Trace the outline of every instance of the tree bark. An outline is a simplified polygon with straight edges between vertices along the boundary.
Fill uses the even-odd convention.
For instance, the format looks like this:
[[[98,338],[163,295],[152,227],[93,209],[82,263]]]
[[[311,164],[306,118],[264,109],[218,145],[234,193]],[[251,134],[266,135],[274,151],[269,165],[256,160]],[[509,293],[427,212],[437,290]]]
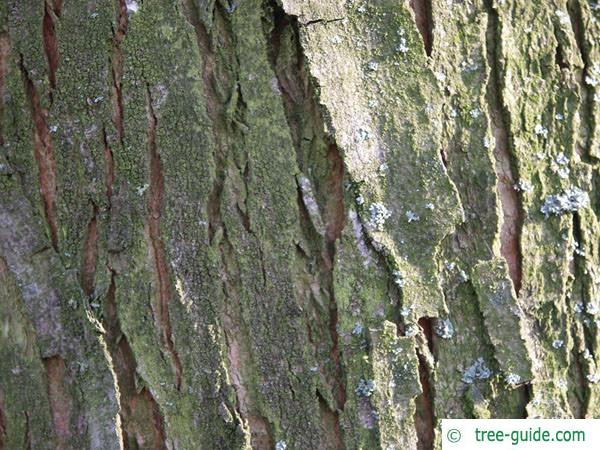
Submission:
[[[600,237],[599,207],[600,6],[583,0],[6,0],[0,10],[0,449],[438,449],[440,418],[599,417]]]

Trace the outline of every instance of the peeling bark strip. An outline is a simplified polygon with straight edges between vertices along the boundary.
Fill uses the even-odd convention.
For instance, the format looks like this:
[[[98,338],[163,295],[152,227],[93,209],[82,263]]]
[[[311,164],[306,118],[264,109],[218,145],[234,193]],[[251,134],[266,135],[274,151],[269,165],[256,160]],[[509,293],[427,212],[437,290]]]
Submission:
[[[60,17],[61,13],[62,0],[45,0],[45,6],[43,22],[43,38],[44,48],[48,64],[48,77],[50,85],[52,89],[56,88],[56,73],[59,63],[59,58],[58,45],[55,28],[55,24]]]
[[[124,450],[143,448],[162,450],[166,449],[166,438],[163,419],[158,405],[149,390],[145,388],[138,392],[136,381],[137,373],[137,364],[132,350],[125,335],[121,329],[117,312],[116,295],[116,273],[111,270],[111,283],[106,297],[104,323],[106,331],[105,338],[114,366],[119,392],[120,413],[123,429]]]
[[[56,251],[58,248],[58,230],[55,212],[56,196],[56,164],[52,142],[47,123],[47,111],[41,107],[39,96],[29,76],[21,58],[20,65],[22,76],[29,101],[34,125],[34,151],[35,157],[38,167],[39,187],[44,207],[45,216],[49,227],[51,242]]]
[[[410,5],[414,12],[416,25],[422,37],[425,51],[428,56],[431,56],[433,41],[433,24],[431,4],[431,0],[410,0]]]
[[[61,450],[70,448],[69,443],[71,436],[71,401],[69,397],[65,383],[66,370],[65,361],[59,356],[55,356],[48,358],[44,358],[43,362],[46,370],[48,391],[48,395],[54,426],[58,441],[57,444],[57,450]]]
[[[122,43],[127,32],[128,24],[128,18],[126,0],[115,0],[117,11],[117,27],[114,32],[111,58],[112,92],[111,100],[112,106],[112,120],[118,134],[119,140],[123,141],[124,132],[122,83],[123,69],[123,62],[124,58],[122,48]]]
[[[499,58],[501,41],[498,15],[491,5],[488,5],[488,28],[486,34],[487,59],[489,70],[489,80],[487,90],[487,95],[492,131],[495,141],[494,155],[497,180],[497,190],[502,209],[502,224],[500,236],[501,252],[508,265],[509,274],[518,297],[521,288],[522,270],[522,258],[520,244],[520,237],[523,219],[522,214],[522,209],[516,189],[517,180],[514,171],[514,163],[510,148],[510,140],[502,96],[502,84],[500,80]]]
[[[181,386],[182,366],[172,340],[169,306],[173,293],[166,256],[160,230],[160,221],[164,198],[164,179],[162,173],[160,158],[156,143],[156,135],[157,119],[154,113],[150,91],[148,86],[147,95],[148,135],[148,146],[150,161],[149,212],[147,223],[153,261],[155,270],[157,297],[155,317],[160,333],[162,344],[170,356],[175,375],[175,384],[178,391]]]

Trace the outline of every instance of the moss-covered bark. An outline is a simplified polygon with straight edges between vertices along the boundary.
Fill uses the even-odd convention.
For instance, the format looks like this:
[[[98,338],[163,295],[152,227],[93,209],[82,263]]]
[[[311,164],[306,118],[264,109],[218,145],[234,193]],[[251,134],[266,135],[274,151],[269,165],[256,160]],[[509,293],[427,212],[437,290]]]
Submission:
[[[600,6],[585,0],[144,0],[7,0],[0,6],[0,449],[425,449],[438,447],[440,417],[598,417],[600,295],[598,110],[600,103]]]

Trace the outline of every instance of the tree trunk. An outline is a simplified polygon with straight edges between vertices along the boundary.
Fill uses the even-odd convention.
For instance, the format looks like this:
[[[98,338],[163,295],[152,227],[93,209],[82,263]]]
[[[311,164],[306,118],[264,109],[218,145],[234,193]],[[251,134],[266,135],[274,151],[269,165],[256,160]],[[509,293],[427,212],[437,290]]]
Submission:
[[[5,0],[0,11],[0,449],[336,449],[428,449],[440,446],[439,418],[600,417],[599,319],[600,285],[600,174],[600,6],[579,0]]]

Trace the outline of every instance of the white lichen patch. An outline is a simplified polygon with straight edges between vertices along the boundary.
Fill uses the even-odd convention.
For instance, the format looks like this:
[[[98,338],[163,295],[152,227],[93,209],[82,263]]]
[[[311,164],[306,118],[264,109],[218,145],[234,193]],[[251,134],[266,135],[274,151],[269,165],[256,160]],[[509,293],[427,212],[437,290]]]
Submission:
[[[385,224],[386,220],[391,217],[391,213],[386,206],[378,202],[374,202],[376,203],[371,204],[369,208],[370,217],[369,218],[369,223],[371,227],[377,230],[382,230]]]
[[[564,165],[569,163],[569,160],[567,156],[562,152],[561,152],[556,156],[555,161],[556,163],[560,165]]]
[[[437,335],[443,339],[451,339],[454,334],[454,327],[449,319],[436,319],[434,327],[434,331]]]
[[[547,196],[540,210],[545,216],[547,218],[551,215],[561,215],[570,212],[574,212],[588,205],[589,203],[589,197],[588,193],[576,187],[567,188],[563,193]]]
[[[370,265],[372,261],[371,254],[364,239],[363,234],[363,227],[355,210],[350,209],[348,215],[349,219],[352,224],[352,229],[356,240],[357,246],[361,255],[364,259],[363,261],[363,265],[366,266]]]
[[[126,9],[129,15],[130,14],[137,13],[139,10],[139,5],[138,1],[134,0],[125,0]]]
[[[147,183],[142,186],[139,186],[137,189],[137,194],[140,196],[142,196],[149,187],[149,183],[148,185]]]
[[[412,324],[406,328],[405,335],[407,337],[411,337],[415,336],[419,333],[419,329],[416,325]]]
[[[325,235],[326,228],[320,212],[320,210],[314,194],[311,181],[306,177],[302,175],[297,176],[298,184],[302,193],[302,199],[311,220],[316,231],[321,235]]]
[[[593,384],[598,383],[600,380],[600,373],[595,373],[591,374],[588,374],[586,377],[589,382]]]
[[[531,182],[527,180],[521,179],[514,185],[514,189],[518,192],[532,193],[533,191],[533,186]]]
[[[373,71],[377,71],[379,64],[375,61],[370,61],[367,65],[368,70]]]
[[[405,36],[405,30],[401,27],[398,31],[398,35],[400,36],[399,43],[396,47],[396,51],[400,53],[405,54],[407,53],[409,49]]]
[[[475,108],[471,110],[470,111],[469,113],[471,117],[475,119],[481,116],[481,111],[479,108]]]
[[[586,75],[584,80],[586,84],[587,84],[593,87],[597,86],[600,81],[599,82],[598,77],[600,74],[600,64],[598,63],[594,63],[591,68],[591,72]]]
[[[461,379],[464,383],[468,384],[472,384],[478,380],[482,380],[490,378],[492,374],[491,370],[488,368],[483,358],[484,357],[478,357],[473,364],[464,370]]]
[[[562,25],[566,25],[570,23],[570,19],[568,14],[565,12],[561,10],[557,9],[555,12],[555,14],[559,20],[559,21]]]
[[[545,138],[547,138],[548,134],[548,130],[544,125],[537,123],[534,128],[534,133],[539,136],[541,136]]]
[[[395,269],[392,273],[394,279],[394,283],[399,287],[401,288],[406,286],[406,281],[403,276],[401,272]]]
[[[361,143],[369,140],[370,138],[370,132],[368,129],[364,128],[360,128],[355,132],[354,139],[356,143]]]
[[[521,376],[517,374],[511,373],[506,376],[504,380],[507,385],[511,386],[515,386],[521,382]]]
[[[410,210],[406,211],[405,215],[409,223],[419,221],[421,217],[414,212]]]
[[[366,380],[361,378],[358,385],[355,390],[355,393],[360,397],[370,397],[375,389],[375,381],[371,379]]]

